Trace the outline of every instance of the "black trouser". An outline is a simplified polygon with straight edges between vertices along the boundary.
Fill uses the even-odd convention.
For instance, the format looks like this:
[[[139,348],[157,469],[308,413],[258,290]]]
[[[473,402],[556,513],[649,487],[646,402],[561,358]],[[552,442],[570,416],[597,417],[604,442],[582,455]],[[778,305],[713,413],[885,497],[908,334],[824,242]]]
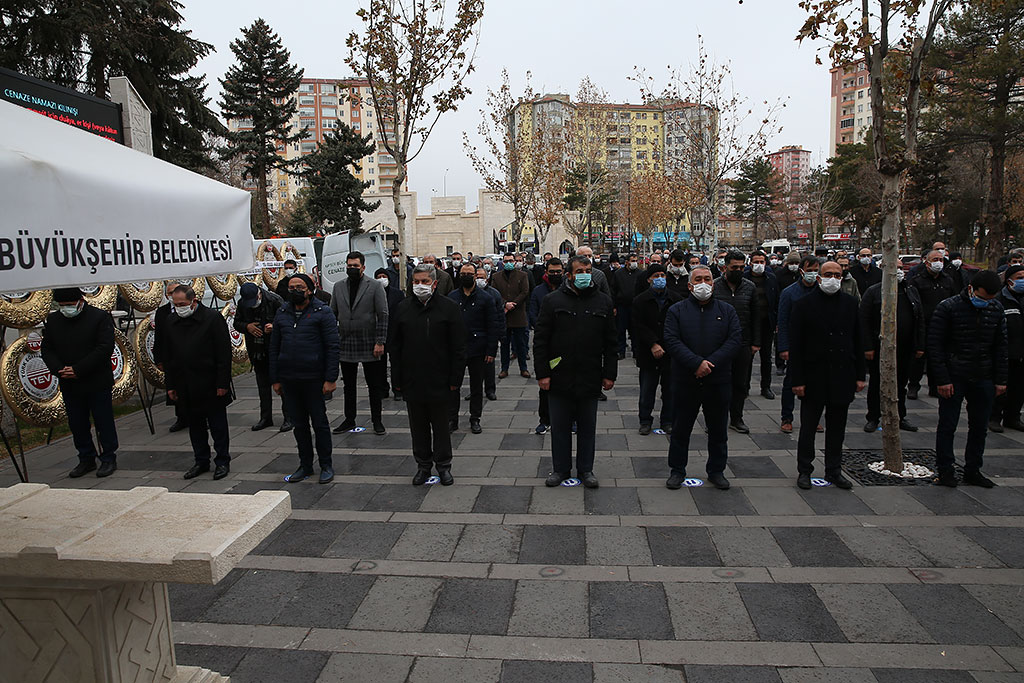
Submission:
[[[880,364],[877,350],[875,360],[868,361],[869,377],[869,383],[867,395],[867,409],[866,418],[868,422],[878,421],[881,417],[880,396]],[[913,358],[897,358],[897,367],[898,410],[900,420],[905,419],[907,414],[906,401],[909,370],[913,362]]]
[[[490,394],[496,394],[496,362],[492,361],[489,363],[485,363],[483,368],[484,386],[485,393]]]
[[[1001,420],[1005,424],[1020,422],[1022,408],[1024,404],[1024,361],[1010,360],[1008,364],[1009,372],[1006,393],[996,398],[991,420]]]
[[[619,304],[616,309],[617,336],[618,348],[619,355],[626,353],[627,332],[632,342],[632,336],[630,331],[631,311],[631,306]]]
[[[743,418],[744,403],[748,395],[753,361],[751,346],[747,345],[742,345],[734,357],[732,363],[732,389],[729,409],[731,422],[736,423],[741,422]]]
[[[772,353],[773,349],[774,329],[768,318],[762,318],[761,323],[762,332],[758,354],[760,361],[760,387],[762,391],[771,388],[772,377],[773,357]]]
[[[667,354],[659,360],[655,360],[655,366],[640,366],[639,371],[639,421],[641,425],[653,425],[653,413],[658,386],[661,386],[662,406],[659,423],[662,429],[672,424],[675,416],[673,402],[671,375],[671,360]]]
[[[529,329],[526,327],[520,327],[514,328],[510,327],[506,329],[506,335],[500,339],[500,344],[501,366],[503,371],[507,372],[510,366],[511,359],[510,350],[515,352],[520,371],[524,372],[528,370],[527,359],[529,344]]]
[[[260,420],[272,423],[273,405],[273,401],[272,384],[269,378],[269,368],[265,365],[253,365],[253,369],[256,379],[260,402]],[[286,422],[288,419],[284,411],[284,399],[282,394],[281,401],[281,409],[283,418]]]
[[[412,441],[413,455],[420,470],[429,471],[433,465],[439,471],[451,470],[452,448],[449,427],[449,407],[443,399],[425,401],[411,400],[405,395],[406,405]]]
[[[93,464],[97,456],[96,446],[93,440],[90,422],[90,414],[95,425],[100,447],[99,458],[101,462],[116,462],[116,453],[119,445],[114,420],[111,389],[92,392],[65,392],[63,397],[68,423],[80,461],[86,464]]]
[[[365,381],[368,389],[371,419],[375,423],[381,421],[382,407],[382,401],[387,392],[387,377],[386,360],[382,359],[362,363]],[[357,414],[357,390],[356,385],[359,362],[340,362],[343,383],[344,399],[344,413],[346,421],[355,421]]]
[[[285,403],[285,413],[295,426],[293,430],[299,455],[300,465],[307,474],[313,472],[313,442],[315,437],[316,450],[321,468],[332,467],[332,440],[323,391],[323,380],[287,380],[282,382],[282,392]]]
[[[575,422],[577,427],[577,450],[576,461],[578,474],[593,471],[595,453],[598,397],[579,398],[573,395],[549,392],[549,406],[551,422],[551,447],[553,472],[568,473],[572,471],[572,423]]]
[[[196,464],[208,467],[210,463],[211,451],[208,437],[212,437],[215,454],[213,459],[216,466],[226,466],[230,463],[229,446],[229,433],[226,406],[213,407],[204,414],[190,413],[188,422],[190,439]]]
[[[801,421],[798,442],[797,456],[799,474],[810,474],[814,472],[815,444],[815,435],[823,413],[825,414],[825,476],[830,477],[841,473],[842,449],[849,408],[849,403],[826,403],[806,398],[801,399],[800,416]]]
[[[539,409],[538,411],[540,424],[551,426],[550,407],[550,391],[539,390]]]
[[[920,390],[922,377],[927,370],[927,354],[919,358],[914,358],[910,364],[909,377],[909,389],[916,392]],[[929,370],[928,375],[928,382],[929,394],[937,394],[937,389]],[[925,329],[927,330],[930,323],[930,316],[925,322]]]
[[[482,414],[484,377],[486,365],[484,361],[484,356],[467,357],[467,367],[469,376],[470,392],[470,419],[480,419]],[[454,422],[458,421],[461,402],[461,384],[452,394],[449,412],[449,419]]]
[[[778,344],[778,333],[775,329],[773,337],[774,341],[775,357],[775,361],[776,367],[780,370],[784,370],[787,366],[787,362],[782,359]]]
[[[959,420],[963,401],[967,401],[968,433],[964,456],[964,471],[970,473],[980,471],[983,464],[983,458],[989,423],[996,391],[991,379],[977,381],[953,380],[954,392],[952,398],[939,398],[939,419],[936,430],[936,463],[939,473],[953,471],[955,462],[953,443]]]
[[[691,434],[698,414],[702,408],[708,433],[708,458],[705,471],[710,475],[724,472],[727,461],[729,407],[732,388],[731,382],[708,384],[694,382],[678,383],[674,387],[674,402],[676,406],[676,416],[668,453],[668,460],[671,471],[685,475],[688,462],[688,454]]]

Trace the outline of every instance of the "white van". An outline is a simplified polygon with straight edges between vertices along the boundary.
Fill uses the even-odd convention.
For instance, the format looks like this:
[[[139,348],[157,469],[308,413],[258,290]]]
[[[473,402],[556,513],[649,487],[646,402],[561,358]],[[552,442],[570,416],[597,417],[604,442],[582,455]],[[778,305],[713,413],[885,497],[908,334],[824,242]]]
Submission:
[[[302,260],[303,270],[308,273],[312,273],[318,264],[318,261],[314,245],[313,239],[309,237],[284,237],[286,238],[254,239],[253,244],[253,253],[255,254],[260,245],[268,241],[280,250],[286,243],[292,245],[298,252]],[[294,257],[290,253],[287,255],[282,255],[282,260]]]
[[[326,235],[324,239],[321,260],[321,288],[331,293],[336,282],[346,279],[346,259],[349,252],[360,251],[365,257],[365,271],[368,277],[373,277],[373,273],[380,268],[387,268],[387,261],[383,235],[375,232],[367,232],[351,237],[349,231]]]

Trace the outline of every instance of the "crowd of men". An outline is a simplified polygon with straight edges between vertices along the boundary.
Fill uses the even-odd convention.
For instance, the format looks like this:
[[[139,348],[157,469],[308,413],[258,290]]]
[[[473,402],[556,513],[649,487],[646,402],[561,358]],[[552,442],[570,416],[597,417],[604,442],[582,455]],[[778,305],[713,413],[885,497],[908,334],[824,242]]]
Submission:
[[[492,400],[515,360],[521,377],[536,380],[539,391],[537,435],[551,432],[552,471],[544,483],[555,487],[573,477],[573,434],[576,438],[575,475],[586,488],[598,488],[594,459],[598,406],[615,384],[618,365],[630,350],[639,372],[639,433],[669,433],[667,488],[679,489],[686,481],[691,434],[702,411],[707,433],[707,481],[726,490],[729,431],[749,433],[743,412],[756,365],[761,396],[773,401],[772,372],[784,376],[780,404],[780,429],[792,434],[799,397],[798,487],[811,488],[816,433],[824,432],[824,478],[839,489],[853,486],[842,472],[842,446],[850,406],[858,392],[868,388],[864,432],[877,432],[881,418],[879,352],[883,274],[871,250],[782,254],[723,250],[709,256],[679,250],[603,258],[583,245],[569,256],[505,253],[498,259],[454,252],[446,264],[431,254],[414,263],[394,251],[388,265],[369,275],[363,253],[348,254],[345,277],[327,293],[291,262],[274,292],[251,283],[242,285],[233,326],[244,337],[261,399],[256,431],[274,425],[274,394],[281,396],[282,431],[293,430],[299,463],[289,483],[313,476],[315,450],[322,484],[333,480],[332,435],[326,408],[340,377],[345,410],[334,434],[357,429],[357,372],[362,364],[373,433],[384,435],[383,401],[404,401],[417,469],[411,483],[423,485],[435,472],[441,485],[453,484],[451,433],[459,429],[462,400],[469,401],[469,430],[481,434],[484,399]],[[957,486],[952,443],[964,401],[969,419],[963,483],[993,487],[981,471],[987,431],[1024,430],[1020,412],[1024,403],[1024,250],[1013,250],[997,271],[973,269],[936,242],[913,267],[901,262],[897,271],[896,360],[900,430],[919,430],[907,417],[906,401],[916,399],[926,373],[929,395],[938,398],[937,485]],[[231,400],[231,356],[228,332],[219,313],[203,305],[188,285],[171,285],[166,305],[156,312],[154,358],[166,375],[167,401],[175,406],[175,429],[188,427],[195,461],[185,478],[214,470],[214,479],[228,475],[230,462],[226,408]],[[117,439],[110,404],[110,368],[111,322],[74,288],[54,291],[58,308],[44,325],[42,357],[60,381],[80,462],[70,475],[79,478],[101,462],[97,477],[116,470]],[[90,414],[100,437],[99,452],[90,435]],[[400,287],[403,264],[409,286]]]

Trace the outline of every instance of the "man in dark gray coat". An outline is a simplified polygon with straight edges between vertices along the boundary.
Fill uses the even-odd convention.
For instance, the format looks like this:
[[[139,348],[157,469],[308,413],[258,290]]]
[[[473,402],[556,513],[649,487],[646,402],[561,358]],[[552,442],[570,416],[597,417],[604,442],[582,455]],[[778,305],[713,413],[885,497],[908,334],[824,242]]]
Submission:
[[[382,400],[387,394],[387,370],[384,356],[388,325],[388,304],[386,290],[379,282],[365,276],[365,257],[361,252],[353,251],[346,256],[346,278],[336,283],[333,288],[330,306],[338,321],[340,340],[340,364],[344,387],[345,416],[343,422],[334,429],[334,433],[347,432],[355,427],[357,414],[356,385],[358,364],[362,363],[369,395],[370,409],[374,432],[380,436],[386,432],[382,419]]]

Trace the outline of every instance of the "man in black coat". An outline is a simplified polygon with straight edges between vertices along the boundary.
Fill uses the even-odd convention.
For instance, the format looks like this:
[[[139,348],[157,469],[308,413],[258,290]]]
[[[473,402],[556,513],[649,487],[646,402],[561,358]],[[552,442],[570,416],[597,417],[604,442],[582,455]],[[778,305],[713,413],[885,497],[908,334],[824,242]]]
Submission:
[[[391,350],[394,387],[403,393],[407,410],[417,471],[412,480],[413,485],[423,485],[431,475],[431,468],[436,468],[440,483],[446,486],[455,483],[451,472],[452,450],[449,426],[449,408],[453,393],[461,386],[466,368],[466,329],[461,310],[454,301],[437,293],[436,271],[432,266],[418,265],[412,273],[413,296],[408,297],[399,305],[395,316]]]
[[[275,288],[275,292],[282,300],[286,300],[288,293],[288,285],[289,279],[297,273],[297,262],[293,259],[289,258],[284,261],[281,276]]]
[[[108,313],[86,303],[79,288],[59,288],[53,294],[58,310],[47,317],[42,330],[41,356],[48,369],[58,380],[66,411],[68,423],[80,461],[68,476],[76,478],[96,469],[97,450],[91,434],[90,414],[98,436],[100,445],[98,477],[105,477],[115,472],[118,441],[114,419],[111,393],[113,382],[111,359],[114,347],[114,330],[112,318]]]
[[[953,442],[963,402],[967,402],[968,428],[963,483],[988,488],[995,486],[981,471],[986,437],[994,399],[1005,393],[1008,380],[1008,358],[1006,317],[1002,305],[995,299],[1002,286],[998,275],[991,271],[980,271],[963,292],[940,303],[934,312],[928,331],[927,349],[930,372],[934,377],[939,397],[939,420],[936,431],[936,461],[938,472],[937,484],[953,487],[957,485],[954,465]]]
[[[1008,368],[1007,390],[1003,396],[997,398],[989,426],[992,431],[1002,432],[1006,428],[1024,432],[1024,425],[1021,421],[1021,411],[1024,404],[1024,318],[1022,314],[1024,295],[1024,266],[1014,265],[1007,268],[1004,272],[1004,286],[997,297],[1004,310],[1007,328]]]
[[[726,255],[726,263],[723,274],[713,283],[713,295],[715,299],[730,304],[736,310],[740,323],[742,335],[742,349],[733,357],[732,378],[732,389],[730,401],[730,428],[742,434],[749,434],[749,429],[743,421],[743,409],[745,400],[749,392],[749,388],[753,357],[760,349],[761,329],[761,317],[757,289],[753,282],[744,278],[745,256],[739,251],[729,251]]]
[[[630,328],[630,317],[633,300],[636,296],[637,282],[644,278],[639,269],[639,260],[637,254],[629,254],[623,267],[612,272],[610,278],[610,284],[613,300],[616,310],[618,357],[621,360],[625,358],[627,332]]]
[[[686,256],[682,250],[676,249],[671,253],[668,264],[666,266],[666,284],[667,290],[675,293],[682,298],[689,297],[688,278],[688,271],[686,267]]]
[[[616,328],[612,299],[597,289],[590,258],[578,256],[569,260],[567,282],[544,298],[536,325],[534,345],[535,370],[540,390],[549,391],[552,434],[551,443],[553,470],[544,483],[556,487],[572,475],[572,422],[577,424],[577,473],[585,488],[596,488],[600,485],[593,471],[598,403],[601,390],[612,390],[617,374]]]
[[[490,274],[479,262],[476,266],[476,283],[479,290],[490,297],[494,306],[502,321],[502,329],[499,337],[499,341],[505,337],[507,333],[504,326],[506,319],[505,315],[504,302],[500,293],[490,286]],[[487,400],[496,400],[496,384],[497,372],[496,363],[493,361],[484,365],[484,393]]]
[[[487,363],[493,365],[500,336],[504,329],[504,318],[495,306],[490,295],[479,288],[476,282],[476,267],[472,264],[465,264],[455,277],[456,288],[448,296],[459,305],[462,312],[466,330],[466,351],[470,385],[470,427],[473,434],[482,433],[481,420],[484,391],[484,371]],[[457,431],[460,402],[459,389],[452,393],[449,422],[449,431]]]
[[[803,489],[811,489],[810,476],[814,469],[815,436],[823,411],[825,416],[825,479],[840,489],[850,489],[853,484],[842,475],[842,448],[849,407],[856,393],[864,389],[865,360],[861,343],[857,302],[855,298],[840,291],[843,275],[841,266],[832,260],[821,265],[818,277],[818,287],[793,304],[789,325],[789,372],[792,378],[792,391],[801,401],[801,420],[798,444],[798,486]]]
[[[668,454],[670,474],[665,487],[678,490],[685,481],[691,435],[698,413],[703,409],[708,435],[708,458],[706,469],[709,483],[724,491],[731,486],[724,473],[727,462],[728,421],[734,356],[741,352],[742,334],[739,318],[734,308],[728,304],[714,299],[712,273],[706,265],[690,269],[689,278],[690,297],[670,307],[666,317],[664,332],[665,349],[671,358],[672,366],[673,398],[676,414]]]
[[[946,299],[955,296],[959,291],[950,275],[944,271],[945,265],[942,252],[938,250],[932,250],[925,257],[917,274],[908,274],[910,284],[917,289],[922,302],[926,329],[930,326],[932,316],[938,305]],[[926,370],[927,356],[916,360],[912,365],[909,379],[908,398],[912,400],[917,399],[921,380]],[[934,375],[929,369],[928,376],[929,396],[938,397]]]
[[[240,296],[233,322],[234,329],[244,335],[247,354],[255,375],[260,402],[260,420],[250,428],[255,432],[273,425],[273,397],[269,372],[269,342],[275,316],[283,301],[277,294],[264,289],[253,283],[243,283],[240,288]],[[292,427],[285,414],[280,431],[289,431]],[[282,414],[284,412],[282,399]]]
[[[768,266],[766,253],[759,250],[752,253],[750,266],[744,271],[744,277],[754,284],[756,289],[757,305],[761,334],[760,339],[753,340],[759,345],[761,395],[769,400],[774,399],[775,395],[771,388],[773,351],[776,329],[780,291],[774,271]]]
[[[898,269],[896,333],[898,407],[900,420],[899,427],[906,431],[915,432],[919,429],[907,420],[906,401],[907,384],[910,369],[915,358],[921,358],[925,352],[926,329],[924,323],[923,305],[917,290],[906,283],[902,262],[898,261]],[[864,294],[859,307],[861,343],[865,358],[868,362],[869,380],[865,432],[875,432],[878,428],[881,415],[879,351],[881,332],[882,283],[870,286]]]
[[[378,268],[374,274],[375,279],[384,286],[387,299],[388,314],[389,320],[392,320],[397,310],[397,306],[405,297],[404,292],[396,286],[392,286],[391,281],[386,268]],[[387,336],[386,348],[389,344],[392,336],[392,327],[389,325]],[[394,392],[394,396],[395,400],[401,400],[401,396],[398,392]],[[389,384],[386,388],[385,395],[391,393],[392,389]],[[384,361],[389,362],[389,354],[385,352]]]
[[[856,264],[851,264],[850,269],[850,273],[857,283],[858,290],[862,296],[870,286],[881,282],[882,276],[882,270],[875,264],[870,247],[866,247],[859,250]]]
[[[156,309],[153,314],[154,336],[154,341],[152,354],[154,362],[161,371],[165,371],[164,364],[164,337],[168,322],[173,312],[171,297],[173,290],[180,284],[175,281],[168,281],[165,286],[165,295],[168,301]],[[175,432],[188,428],[187,417],[181,407],[168,397],[165,403],[174,407],[175,421],[169,428],[169,432]]]
[[[546,270],[540,282],[531,294],[528,307],[528,316],[530,327],[535,329],[544,298],[562,286],[564,274],[562,260],[557,258],[550,258],[546,264]],[[549,391],[539,389],[539,406],[538,410],[539,422],[535,430],[535,434],[540,435],[547,433],[551,425],[549,398]]]
[[[211,436],[214,444],[214,479],[221,479],[229,473],[229,433],[226,408],[232,400],[230,389],[232,373],[232,361],[230,337],[224,319],[219,312],[202,305],[188,285],[179,285],[174,289],[171,300],[175,314],[169,318],[165,338],[165,360],[167,393],[171,400],[181,404],[183,410],[188,417],[189,433],[195,459],[194,465],[184,474],[184,478],[191,479],[210,470],[211,451],[209,441]]]
[[[645,272],[650,287],[633,301],[632,324],[633,353],[639,372],[640,393],[639,398],[639,434],[644,435],[650,434],[653,426],[653,412],[657,390],[660,383],[662,400],[662,409],[660,415],[660,428],[667,433],[671,433],[675,413],[672,394],[671,359],[665,348],[664,335],[664,323],[669,308],[683,299],[679,294],[668,288],[665,267],[653,263]]]

